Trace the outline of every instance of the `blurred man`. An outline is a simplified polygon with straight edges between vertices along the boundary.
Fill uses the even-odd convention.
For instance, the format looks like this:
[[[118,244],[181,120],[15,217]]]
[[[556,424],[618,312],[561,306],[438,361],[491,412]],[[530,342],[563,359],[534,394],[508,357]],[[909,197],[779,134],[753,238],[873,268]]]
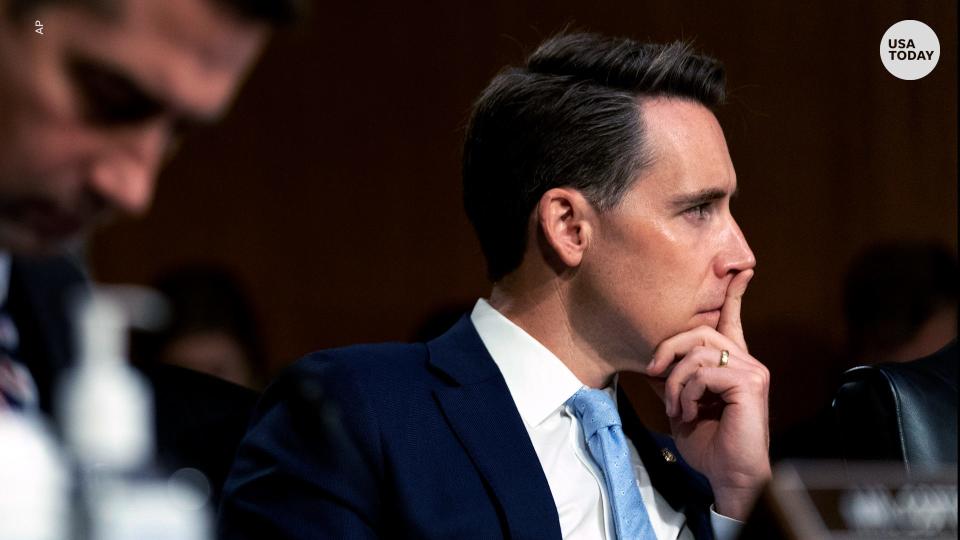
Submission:
[[[224,114],[275,25],[291,20],[297,10],[296,1],[249,0],[0,0],[0,415],[13,408],[51,410],[52,389],[59,372],[71,363],[73,338],[64,295],[84,280],[80,265],[70,256],[88,230],[117,213],[140,214],[149,208],[159,170],[186,125],[215,121]],[[210,426],[244,425],[245,417],[228,423],[217,409],[218,390],[202,380],[168,371],[151,378],[157,398],[160,451],[172,454],[171,461],[204,468],[216,483],[228,465],[234,442],[214,437]],[[183,463],[185,444],[197,447]],[[197,435],[208,436],[206,442],[192,443]]]
[[[844,279],[844,312],[848,335],[848,354],[854,365],[873,364],[887,362],[908,362],[930,355],[939,350],[957,336],[957,258],[946,246],[933,242],[903,242],[876,244],[863,252],[853,261]]]
[[[257,315],[242,285],[234,275],[226,269],[207,265],[180,266],[154,282],[154,288],[168,300],[171,323],[158,332],[137,332],[131,344],[134,359],[143,365],[170,364],[206,373],[242,386],[258,390],[262,389],[267,369],[263,343],[260,334]]]
[[[49,371],[68,361],[62,298],[63,284],[81,278],[73,265],[60,257],[92,227],[115,213],[140,214],[150,205],[159,168],[173,148],[182,129],[192,123],[212,121],[223,115],[268,37],[272,24],[290,16],[291,3],[218,0],[94,0],[65,2],[0,0],[0,258],[4,272],[1,291],[9,288],[10,310],[21,310],[13,320],[17,333],[34,339],[17,344],[15,338],[5,348],[36,373],[41,398],[45,406],[51,377]],[[0,296],[0,305],[6,305],[7,294]]]
[[[547,41],[520,67],[506,69],[492,81],[476,103],[466,139],[463,174],[465,206],[483,249],[494,290],[445,334],[425,344],[360,346],[317,353],[302,360],[268,391],[239,452],[225,488],[220,527],[226,538],[692,538],[733,537],[769,474],[767,408],[768,372],[747,350],[740,322],[740,304],[756,262],[728,206],[738,184],[721,129],[710,108],[723,100],[724,72],[714,60],[692,54],[684,44],[653,45],[589,35],[566,35]],[[619,371],[646,373],[662,394],[675,440],[645,430],[616,384]]]
[[[50,254],[114,211],[137,214],[148,209],[158,169],[186,124],[212,121],[223,114],[268,36],[268,20],[240,10],[256,3],[221,0],[122,0],[18,3],[2,0],[0,8],[0,141],[0,247],[18,254]]]

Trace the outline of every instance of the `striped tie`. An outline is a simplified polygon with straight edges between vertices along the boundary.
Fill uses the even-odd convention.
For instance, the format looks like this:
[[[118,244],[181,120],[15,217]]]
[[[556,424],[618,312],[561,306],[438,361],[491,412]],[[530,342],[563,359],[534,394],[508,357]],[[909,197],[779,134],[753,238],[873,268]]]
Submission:
[[[4,409],[11,409],[25,411],[35,411],[37,406],[37,392],[35,384],[29,372],[23,364],[16,360],[19,347],[19,335],[13,321],[5,310],[0,310],[0,412]]]

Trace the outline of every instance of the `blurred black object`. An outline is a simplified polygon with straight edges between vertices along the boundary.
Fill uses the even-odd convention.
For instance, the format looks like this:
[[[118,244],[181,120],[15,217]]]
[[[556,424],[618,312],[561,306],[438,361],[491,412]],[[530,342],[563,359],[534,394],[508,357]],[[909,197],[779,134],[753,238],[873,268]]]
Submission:
[[[156,415],[157,459],[161,469],[169,473],[184,468],[193,468],[203,473],[210,482],[212,508],[216,508],[222,486],[232,463],[235,452],[246,430],[247,424],[259,394],[253,390],[195,371],[172,365],[159,364],[140,368],[149,381],[154,394]]]
[[[908,472],[918,467],[957,463],[958,349],[956,340],[931,356],[905,363],[890,363],[857,367],[847,372],[833,403],[833,408],[838,424],[839,446],[845,459],[860,460],[893,460],[903,463]]]

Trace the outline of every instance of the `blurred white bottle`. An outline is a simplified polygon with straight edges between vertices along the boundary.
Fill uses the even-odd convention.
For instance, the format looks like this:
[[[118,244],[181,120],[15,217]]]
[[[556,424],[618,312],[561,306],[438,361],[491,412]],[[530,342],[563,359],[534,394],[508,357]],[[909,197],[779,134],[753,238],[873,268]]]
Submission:
[[[63,380],[58,401],[58,416],[66,445],[76,464],[85,514],[83,533],[90,540],[206,540],[212,537],[210,512],[205,506],[205,497],[190,486],[158,475],[154,469],[155,448],[153,399],[149,383],[127,362],[129,304],[122,296],[131,294],[131,290],[98,288],[81,300],[78,312],[79,361]]]
[[[24,414],[8,410],[0,410],[0,540],[62,540],[70,537],[70,475],[61,451],[48,427],[39,416]]]

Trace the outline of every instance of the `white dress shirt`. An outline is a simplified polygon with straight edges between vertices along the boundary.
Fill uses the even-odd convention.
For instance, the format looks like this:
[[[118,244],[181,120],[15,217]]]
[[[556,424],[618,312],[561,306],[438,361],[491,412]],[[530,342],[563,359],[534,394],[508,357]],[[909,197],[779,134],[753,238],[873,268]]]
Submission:
[[[589,453],[578,419],[565,402],[584,386],[560,359],[523,330],[490,306],[484,299],[479,299],[471,314],[471,319],[483,343],[501,372],[525,426],[542,467],[558,511],[562,536],[569,539],[611,539],[616,538],[602,473]],[[628,438],[628,444],[640,491],[657,540],[693,540],[693,534],[685,524],[686,519],[683,513],[672,508],[653,486],[635,447]],[[711,508],[711,522],[717,540],[732,539],[739,533],[741,523],[716,513]],[[612,397],[616,402],[616,393],[613,388],[606,388]]]

